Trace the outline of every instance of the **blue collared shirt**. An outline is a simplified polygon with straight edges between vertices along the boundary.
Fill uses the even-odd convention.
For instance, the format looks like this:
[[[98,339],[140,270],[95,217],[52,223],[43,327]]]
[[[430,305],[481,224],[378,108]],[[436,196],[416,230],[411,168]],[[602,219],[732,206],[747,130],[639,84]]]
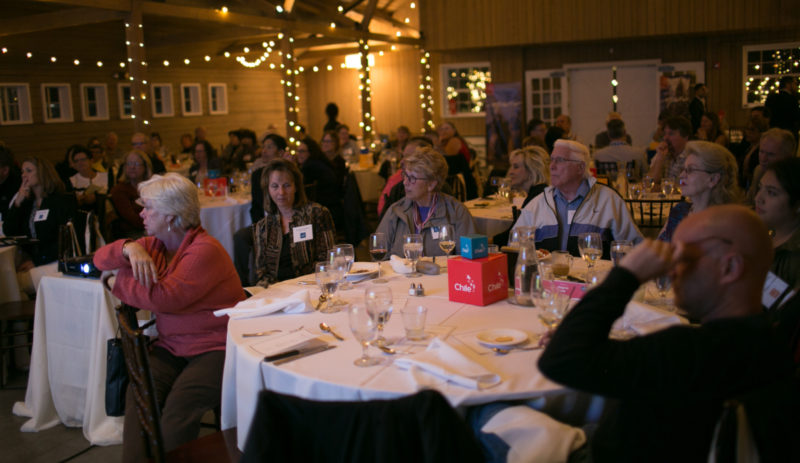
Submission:
[[[569,211],[576,211],[588,193],[590,189],[588,181],[584,179],[578,189],[576,197],[572,201],[568,201],[556,187],[553,192],[559,223],[558,237],[561,250],[567,250],[567,246],[570,226],[571,224],[569,218],[570,216]]]

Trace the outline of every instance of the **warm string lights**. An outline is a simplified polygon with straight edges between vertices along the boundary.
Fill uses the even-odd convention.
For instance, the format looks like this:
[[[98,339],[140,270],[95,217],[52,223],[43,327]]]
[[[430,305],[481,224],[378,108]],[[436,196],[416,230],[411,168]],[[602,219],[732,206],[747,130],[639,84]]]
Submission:
[[[299,104],[300,98],[298,92],[299,84],[298,86],[297,77],[301,72],[296,67],[297,56],[296,58],[293,47],[294,39],[290,34],[281,32],[278,35],[281,50],[278,52],[282,59],[280,66],[282,74],[281,84],[284,92],[284,98],[286,113],[288,143],[293,152],[300,145],[301,141],[299,133],[301,129],[298,123],[299,117]]]
[[[780,79],[786,75],[792,75],[800,78],[800,47],[782,49],[751,51],[747,56],[748,63],[747,72],[748,76],[745,82],[745,89],[747,96],[747,103],[754,104],[763,104],[769,94],[778,92]]]
[[[618,83],[617,78],[617,67],[612,65],[612,77],[611,84],[612,88],[612,92],[613,112],[617,112],[618,97],[617,92]]]
[[[420,52],[421,56],[420,59],[421,71],[419,88],[420,92],[419,96],[422,113],[423,129],[434,129],[435,127],[433,120],[433,108],[434,100],[431,85],[432,80],[431,75],[430,53],[423,49]]]
[[[366,39],[359,39],[359,52],[361,63],[361,68],[359,72],[359,76],[360,82],[359,86],[362,111],[362,119],[359,125],[362,129],[363,137],[365,145],[369,144],[371,149],[375,149],[374,137],[375,127],[375,118],[372,114],[371,105],[372,98],[369,57],[369,45]]]
[[[121,75],[127,78],[131,85],[131,96],[130,96],[132,112],[131,117],[135,122],[137,118],[141,118],[143,126],[148,126],[150,122],[146,114],[149,114],[146,107],[148,94],[148,82],[146,76],[146,69],[148,64],[144,57],[145,54],[143,26],[141,23],[133,24],[129,22],[125,22],[125,45],[127,53],[127,65],[130,71]],[[120,62],[120,67],[125,68],[125,62]],[[98,61],[98,67],[102,67],[102,62]]]

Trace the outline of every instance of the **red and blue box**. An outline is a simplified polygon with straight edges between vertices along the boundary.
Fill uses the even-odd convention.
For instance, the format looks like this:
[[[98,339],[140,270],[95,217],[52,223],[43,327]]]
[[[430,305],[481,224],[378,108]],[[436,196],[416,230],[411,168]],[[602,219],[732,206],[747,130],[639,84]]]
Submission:
[[[488,257],[488,239],[485,235],[473,234],[471,235],[462,235],[460,238],[460,255],[465,258],[470,259],[476,259]]]
[[[450,301],[482,306],[507,298],[509,282],[507,267],[507,256],[503,253],[493,253],[486,257],[475,259],[466,259],[461,255],[448,260],[448,295]]]

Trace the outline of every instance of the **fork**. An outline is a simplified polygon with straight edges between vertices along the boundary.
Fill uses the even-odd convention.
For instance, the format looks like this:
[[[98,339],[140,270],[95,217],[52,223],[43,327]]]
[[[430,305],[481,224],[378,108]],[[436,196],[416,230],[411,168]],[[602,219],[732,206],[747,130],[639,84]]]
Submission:
[[[279,329],[272,329],[274,330],[260,331],[262,332],[246,333],[242,334],[242,337],[253,337],[266,336],[274,334],[278,332],[279,332],[283,331]]]

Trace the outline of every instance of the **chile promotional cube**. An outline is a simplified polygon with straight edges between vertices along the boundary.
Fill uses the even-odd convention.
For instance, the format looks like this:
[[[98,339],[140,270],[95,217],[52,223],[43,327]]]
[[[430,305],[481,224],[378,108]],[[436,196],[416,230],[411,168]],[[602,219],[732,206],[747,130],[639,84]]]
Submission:
[[[478,259],[466,259],[462,257],[454,257],[448,261],[448,292],[449,300],[455,302],[461,302],[474,305],[484,306],[508,297],[508,288],[509,282],[507,270],[507,256],[502,253],[494,253],[486,257]]]
[[[206,196],[211,196],[215,197],[224,196],[227,194],[227,177],[218,177],[216,178],[205,178],[203,181],[203,191]]]
[[[488,256],[488,239],[485,235],[473,234],[471,235],[464,235],[460,237],[460,253],[463,258],[472,259],[484,258]]]

